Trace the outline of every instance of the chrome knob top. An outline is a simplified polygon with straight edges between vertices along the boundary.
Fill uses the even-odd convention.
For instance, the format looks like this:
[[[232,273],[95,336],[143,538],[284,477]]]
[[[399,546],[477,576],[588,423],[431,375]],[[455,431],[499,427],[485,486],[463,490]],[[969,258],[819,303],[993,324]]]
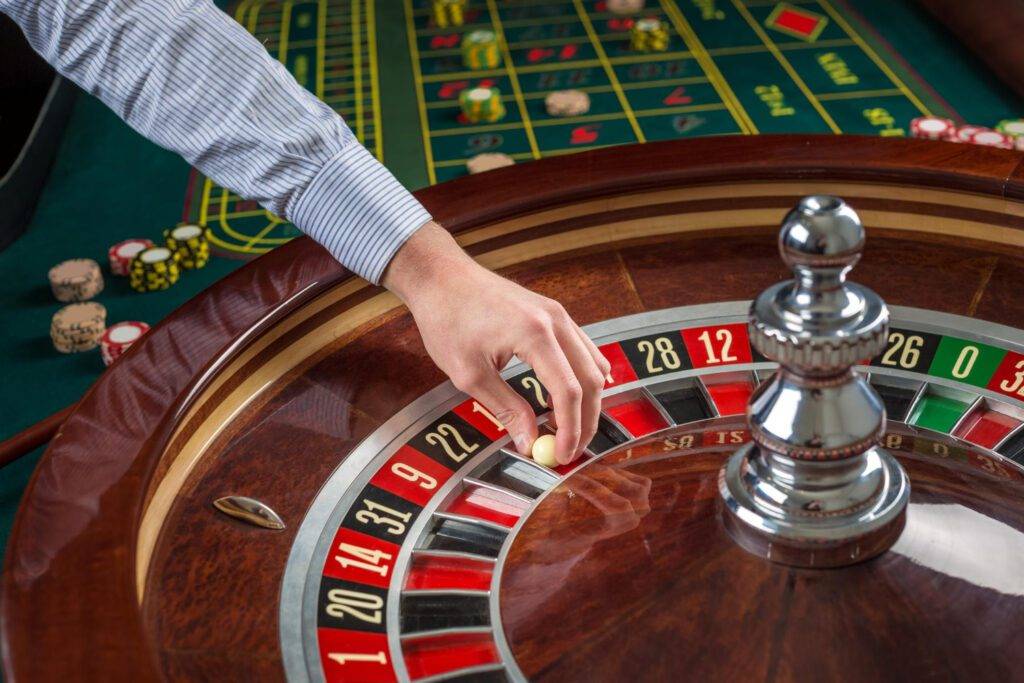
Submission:
[[[797,265],[820,266],[842,264],[853,267],[859,259],[865,242],[865,233],[861,222],[856,212],[840,198],[828,195],[813,195],[803,198],[785,217],[779,237],[780,252],[785,263],[792,268]]]
[[[719,486],[725,509],[726,528],[743,547],[775,561],[801,566],[838,566],[865,560],[887,549],[902,529],[910,485],[900,464],[877,445],[884,432],[885,412],[882,401],[853,365],[885,350],[889,312],[877,293],[847,280],[847,275],[860,258],[866,236],[858,215],[838,197],[813,196],[802,199],[784,220],[778,240],[782,258],[793,270],[795,279],[770,286],[752,303],[749,322],[751,342],[765,356],[778,362],[781,368],[753,395],[746,411],[753,441],[732,455],[721,472]]]
[[[860,258],[865,242],[864,229],[857,214],[841,199],[827,195],[806,197],[785,217],[779,237],[779,248],[783,259],[794,272],[794,280],[777,284],[763,292],[754,303],[751,313],[751,342],[764,355],[809,376],[826,376],[842,372],[862,359],[869,358],[884,350],[887,336],[888,311],[880,297],[869,289],[847,281],[847,275]]]

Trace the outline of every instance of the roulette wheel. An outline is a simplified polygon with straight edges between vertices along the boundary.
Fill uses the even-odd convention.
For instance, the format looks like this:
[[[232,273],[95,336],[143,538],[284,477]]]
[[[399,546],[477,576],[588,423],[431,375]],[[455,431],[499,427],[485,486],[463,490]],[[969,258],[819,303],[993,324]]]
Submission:
[[[479,402],[456,391],[428,360],[408,314],[391,295],[348,275],[308,240],[300,239],[242,268],[150,331],[93,388],[55,439],[28,490],[13,533],[3,584],[3,655],[9,680],[547,680],[810,679],[1010,680],[1019,673],[1024,584],[1016,560],[1024,556],[1024,338],[1019,283],[1024,207],[1019,154],[1002,150],[938,142],[867,138],[764,137],[708,139],[605,150],[499,170],[424,190],[421,199],[479,261],[563,303],[613,364],[598,432],[583,459],[551,470],[512,452],[502,426]],[[542,431],[548,427],[547,393],[529,368],[513,361],[503,376],[536,410]]]

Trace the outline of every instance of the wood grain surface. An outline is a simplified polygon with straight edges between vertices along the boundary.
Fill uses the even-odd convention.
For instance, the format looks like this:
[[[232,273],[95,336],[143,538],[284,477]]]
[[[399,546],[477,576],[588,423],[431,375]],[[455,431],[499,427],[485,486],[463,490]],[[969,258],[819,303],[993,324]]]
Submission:
[[[408,314],[399,307],[347,333],[294,365],[222,427],[177,491],[161,523],[139,604],[136,554],[142,514],[181,449],[171,438],[201,424],[251,373],[274,364],[314,326],[299,326],[236,368],[231,364],[286,320],[354,281],[319,247],[303,237],[255,261],[208,290],[156,327],[92,388],[50,445],[26,493],[7,552],[0,616],[4,673],[10,681],[281,678],[277,640],[278,590],[290,541],[319,485],[360,439],[402,407],[444,379],[427,358]],[[843,137],[760,137],[686,141],[599,151],[481,174],[423,191],[418,195],[443,225],[472,242],[470,250],[484,261],[502,255],[506,275],[562,301],[581,324],[662,307],[747,298],[785,275],[774,250],[775,223],[794,198],[791,192],[747,201],[743,194],[756,181],[831,184],[866,183],[881,196],[855,204],[881,213],[904,209],[912,230],[875,230],[857,276],[891,302],[1022,324],[1024,304],[1014,293],[1024,261],[1019,250],[993,238],[978,239],[928,232],[953,212],[1015,240],[1023,226],[1021,206],[1004,198],[1021,194],[1020,154],[987,148],[930,142]],[[539,234],[555,239],[604,220],[599,206],[608,199],[680,188],[718,189],[714,202],[647,202],[621,216],[627,220],[655,212],[666,233],[563,248],[544,257],[526,249]],[[289,525],[285,532],[268,533],[213,513],[211,498],[232,493],[255,496],[274,507]],[[674,234],[705,208],[727,214],[744,201],[763,208],[766,219],[751,225]],[[341,320],[353,307],[380,295],[380,289],[356,285],[319,315]],[[964,203],[893,200],[916,188],[956,191]],[[509,238],[510,226],[545,212],[562,213]]]

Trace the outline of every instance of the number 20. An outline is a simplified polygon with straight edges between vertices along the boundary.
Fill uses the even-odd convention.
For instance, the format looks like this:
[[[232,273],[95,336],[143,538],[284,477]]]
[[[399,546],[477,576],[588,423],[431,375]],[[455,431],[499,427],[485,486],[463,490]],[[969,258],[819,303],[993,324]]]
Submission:
[[[376,595],[350,590],[340,589],[331,589],[328,593],[329,604],[324,608],[328,615],[342,620],[347,614],[367,623],[380,624],[382,619],[382,608],[384,604],[383,598]]]

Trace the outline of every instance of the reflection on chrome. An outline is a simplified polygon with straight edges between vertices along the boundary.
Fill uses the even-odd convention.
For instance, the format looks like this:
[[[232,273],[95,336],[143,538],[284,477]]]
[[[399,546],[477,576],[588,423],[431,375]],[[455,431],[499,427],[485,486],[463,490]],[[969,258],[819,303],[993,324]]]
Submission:
[[[1024,533],[1006,524],[962,505],[910,503],[907,510],[908,520],[903,534],[890,550],[932,570],[1011,596],[1024,596],[1024,575],[1019,566],[1020,558],[1024,558]]]

